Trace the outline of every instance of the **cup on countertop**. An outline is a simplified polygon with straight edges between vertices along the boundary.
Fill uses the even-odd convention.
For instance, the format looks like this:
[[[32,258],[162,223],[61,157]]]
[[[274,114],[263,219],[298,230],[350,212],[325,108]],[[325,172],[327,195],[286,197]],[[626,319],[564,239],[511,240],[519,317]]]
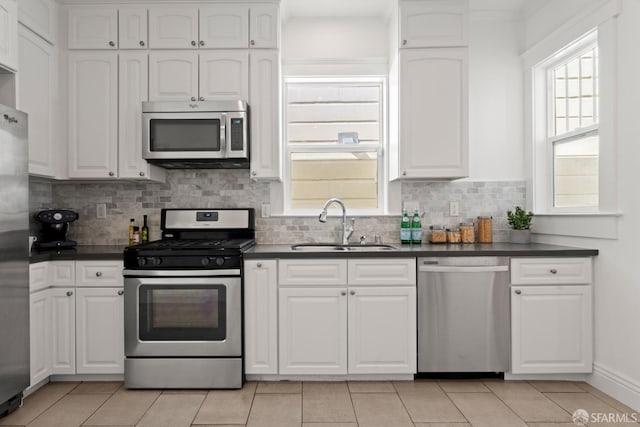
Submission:
[[[31,253],[34,243],[38,240],[37,237],[38,236],[31,236],[30,234],[29,239],[29,255],[31,255]]]

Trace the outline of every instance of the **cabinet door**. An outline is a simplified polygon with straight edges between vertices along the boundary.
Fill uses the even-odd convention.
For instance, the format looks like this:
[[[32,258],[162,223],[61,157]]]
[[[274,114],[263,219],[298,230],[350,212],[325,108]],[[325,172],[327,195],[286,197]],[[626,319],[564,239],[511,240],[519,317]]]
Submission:
[[[116,7],[82,5],[84,6],[70,6],[68,13],[67,32],[68,30],[68,49],[118,49],[118,11]]]
[[[279,9],[277,4],[256,4],[251,6],[250,11],[249,35],[251,48],[270,48],[277,49],[279,46],[279,30],[280,26]]]
[[[350,374],[399,373],[411,374],[416,372],[416,336],[416,287],[363,287],[361,288],[349,288],[348,307],[348,365]]]
[[[51,339],[52,335],[51,330],[52,326],[51,307],[50,290],[46,289],[30,294],[29,331],[30,329],[30,385],[33,386],[48,377],[51,373],[51,353],[52,347]]]
[[[116,53],[69,53],[69,60],[69,157],[68,168],[69,178],[108,178],[117,176],[117,144],[118,116],[117,109],[118,89],[117,85],[118,73],[118,59]]]
[[[77,374],[122,374],[124,370],[124,329],[123,288],[77,288],[76,303],[76,346]]]
[[[245,324],[244,334],[245,340],[245,374],[278,374],[278,337],[277,323],[278,319],[277,288],[277,260],[246,260],[244,264],[244,302]]]
[[[400,117],[399,166],[400,178],[454,178],[468,176],[468,53],[466,48],[442,48],[440,49],[409,49],[400,51]]]
[[[346,288],[279,288],[279,374],[347,374],[347,303]]]
[[[512,373],[592,373],[593,350],[592,321],[592,287],[588,285],[574,286],[511,286],[511,313]]]
[[[144,179],[150,179],[164,182],[166,175],[166,170],[150,164],[142,158],[142,102],[148,100],[148,56],[146,52],[119,52],[119,94],[118,101],[119,105],[118,112],[119,116],[118,137],[118,174],[121,178]]]
[[[56,106],[55,105],[57,87],[56,76],[56,64],[54,50],[52,46],[27,28],[20,26],[19,31],[19,62],[20,72],[17,76],[17,108],[29,114],[28,126],[29,154],[29,174],[51,177],[56,176],[54,157],[54,127]]]
[[[76,370],[75,347],[76,349],[75,330],[75,288],[50,288],[51,297],[52,327],[51,331],[52,349],[52,374],[75,374]]]
[[[202,48],[247,48],[249,36],[249,12],[247,6],[225,5],[218,5],[207,7],[201,7],[199,11],[199,46]]]
[[[422,2],[404,1],[400,3],[400,48],[466,46],[468,42],[467,38],[468,18],[468,0],[431,0]]]
[[[16,0],[0,0],[0,66],[12,70],[17,70],[18,62],[18,51],[17,28],[18,16]]]
[[[57,41],[56,32],[57,17],[58,11],[58,6],[55,0],[20,0],[18,7],[18,18],[19,22],[44,39],[55,45]]]
[[[198,54],[191,52],[153,52],[149,54],[149,101],[178,101],[197,100],[198,90]]]
[[[183,49],[196,48],[198,39],[198,9],[192,6],[172,7],[157,7],[149,7],[149,47],[153,49]]]
[[[75,261],[76,272],[75,276],[78,284],[85,286],[90,286],[103,287],[112,286],[121,287],[124,283],[124,279],[122,274],[123,266],[123,261],[115,261],[98,260],[94,261]]]
[[[129,8],[123,7],[119,9],[119,24],[118,28],[119,38],[119,49],[146,49],[148,44],[147,29],[147,8]]]
[[[249,56],[247,50],[219,50],[199,54],[199,95],[202,99],[207,101],[226,100],[248,100],[249,94]]]
[[[251,158],[250,163],[251,175],[252,179],[280,180],[282,175],[281,143],[280,132],[280,94],[280,64],[278,50],[255,50],[250,52],[250,73],[249,100],[251,112]]]

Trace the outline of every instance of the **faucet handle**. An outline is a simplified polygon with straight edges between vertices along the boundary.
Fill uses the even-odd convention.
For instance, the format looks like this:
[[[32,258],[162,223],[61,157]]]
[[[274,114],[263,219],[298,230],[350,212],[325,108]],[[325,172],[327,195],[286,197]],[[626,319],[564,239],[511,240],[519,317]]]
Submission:
[[[365,235],[361,235],[360,238],[360,243],[361,245],[365,245],[366,243],[366,237]]]

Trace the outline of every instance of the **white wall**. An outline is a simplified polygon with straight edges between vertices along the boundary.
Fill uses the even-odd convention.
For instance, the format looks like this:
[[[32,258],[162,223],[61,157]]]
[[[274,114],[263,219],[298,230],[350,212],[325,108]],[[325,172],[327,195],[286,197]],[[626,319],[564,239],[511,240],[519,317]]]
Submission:
[[[469,124],[470,180],[517,180],[524,179],[524,161],[522,93],[522,70],[519,57],[520,45],[520,37],[522,22],[496,13],[478,13],[471,16],[469,56]]]
[[[617,80],[617,90],[615,101],[615,128],[617,135],[617,188],[600,188],[601,192],[618,192],[620,216],[618,223],[618,239],[598,239],[556,236],[536,236],[537,241],[600,249],[600,255],[596,258],[595,272],[595,348],[594,373],[590,380],[592,384],[640,412],[640,283],[639,256],[640,228],[637,221],[640,216],[640,198],[637,186],[640,179],[638,164],[640,157],[638,106],[640,98],[640,56],[637,51],[640,38],[640,3],[636,0],[622,0],[622,11],[617,20],[618,49]],[[526,21],[527,46],[532,47],[540,39],[554,30],[557,23],[570,20],[590,6],[606,3],[600,0],[571,1],[565,2],[551,2]],[[594,226],[595,220],[587,221],[586,227]]]

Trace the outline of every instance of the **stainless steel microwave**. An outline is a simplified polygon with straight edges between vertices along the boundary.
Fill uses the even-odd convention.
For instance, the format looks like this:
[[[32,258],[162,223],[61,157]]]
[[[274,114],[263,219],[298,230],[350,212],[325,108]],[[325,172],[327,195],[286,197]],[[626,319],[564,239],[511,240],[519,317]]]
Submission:
[[[152,163],[168,168],[249,168],[249,152],[248,107],[245,101],[231,101],[177,102],[142,102],[143,158]]]

